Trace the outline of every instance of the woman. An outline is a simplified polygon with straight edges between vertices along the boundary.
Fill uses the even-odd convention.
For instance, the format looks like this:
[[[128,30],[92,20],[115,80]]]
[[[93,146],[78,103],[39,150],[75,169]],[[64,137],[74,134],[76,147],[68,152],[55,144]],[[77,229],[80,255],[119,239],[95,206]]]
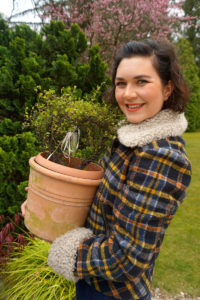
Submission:
[[[128,121],[117,130],[117,137],[113,142],[111,147],[100,161],[105,171],[104,177],[96,195],[87,220],[86,227],[82,228],[77,228],[61,236],[54,241],[49,252],[48,263],[54,271],[68,279],[76,282],[76,299],[127,299],[151,299],[150,292],[153,272],[155,261],[159,253],[165,232],[175,214],[176,210],[183,200],[191,178],[191,167],[184,148],[184,142],[181,136],[188,125],[183,112],[188,98],[187,88],[183,78],[172,46],[168,43],[161,43],[150,40],[140,42],[132,41],[123,46],[118,53],[115,60],[113,72],[113,82],[115,99]]]

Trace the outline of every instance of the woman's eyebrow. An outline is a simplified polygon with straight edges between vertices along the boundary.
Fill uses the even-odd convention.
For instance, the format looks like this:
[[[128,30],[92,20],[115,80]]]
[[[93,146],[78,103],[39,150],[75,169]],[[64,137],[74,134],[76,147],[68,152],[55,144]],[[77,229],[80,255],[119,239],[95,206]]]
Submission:
[[[151,76],[150,75],[142,74],[140,75],[134,76],[133,79],[147,78],[151,78]],[[124,80],[124,78],[120,77],[116,77],[115,80]]]
[[[135,76],[132,78],[136,79],[145,78],[143,77],[147,78],[151,78],[151,76],[150,75],[142,74],[140,75]]]
[[[124,80],[124,78],[120,77],[116,77],[115,80]]]

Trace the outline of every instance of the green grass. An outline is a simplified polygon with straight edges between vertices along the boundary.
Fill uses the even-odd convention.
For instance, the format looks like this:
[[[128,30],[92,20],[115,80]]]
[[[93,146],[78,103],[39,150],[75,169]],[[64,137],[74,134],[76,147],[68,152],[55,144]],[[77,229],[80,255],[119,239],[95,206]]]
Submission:
[[[15,300],[47,300],[53,300],[57,299],[62,300],[75,300],[75,283],[68,281],[63,277],[55,273],[47,264],[47,258],[50,244],[37,238],[31,239],[27,237],[28,245],[26,245],[22,251],[13,253],[13,254],[6,266],[6,270],[2,272],[3,276],[3,282],[0,282],[0,299]]]
[[[194,133],[185,133],[184,138],[186,142],[186,149],[192,164],[192,168],[193,172],[191,184],[188,190],[186,198],[180,208],[179,208],[175,217],[167,231],[160,254],[156,262],[153,281],[153,287],[157,287],[172,294],[176,294],[181,291],[185,292],[194,297],[200,296],[200,132]]]

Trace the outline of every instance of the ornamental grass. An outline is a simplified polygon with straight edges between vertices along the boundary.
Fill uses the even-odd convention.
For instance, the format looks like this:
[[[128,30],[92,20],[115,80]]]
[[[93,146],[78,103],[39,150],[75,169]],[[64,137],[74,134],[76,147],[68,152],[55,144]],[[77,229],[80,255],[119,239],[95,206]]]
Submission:
[[[20,251],[14,253],[7,263],[6,268],[2,273],[3,281],[3,288],[1,285],[0,299],[15,300],[21,299],[26,300],[49,300],[53,299],[66,300],[75,300],[75,284],[66,280],[65,278],[56,274],[47,264],[48,253],[50,246],[48,242],[35,238],[28,238],[28,244]]]

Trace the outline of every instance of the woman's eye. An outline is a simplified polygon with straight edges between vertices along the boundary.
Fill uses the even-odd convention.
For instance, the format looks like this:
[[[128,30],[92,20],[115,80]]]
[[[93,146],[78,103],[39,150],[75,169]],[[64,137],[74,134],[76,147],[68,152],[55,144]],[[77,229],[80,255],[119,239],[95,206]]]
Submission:
[[[125,82],[116,82],[116,86],[124,86],[125,84]]]
[[[145,80],[140,79],[140,81],[139,79],[137,83],[140,84],[144,84],[148,82],[149,81]]]

